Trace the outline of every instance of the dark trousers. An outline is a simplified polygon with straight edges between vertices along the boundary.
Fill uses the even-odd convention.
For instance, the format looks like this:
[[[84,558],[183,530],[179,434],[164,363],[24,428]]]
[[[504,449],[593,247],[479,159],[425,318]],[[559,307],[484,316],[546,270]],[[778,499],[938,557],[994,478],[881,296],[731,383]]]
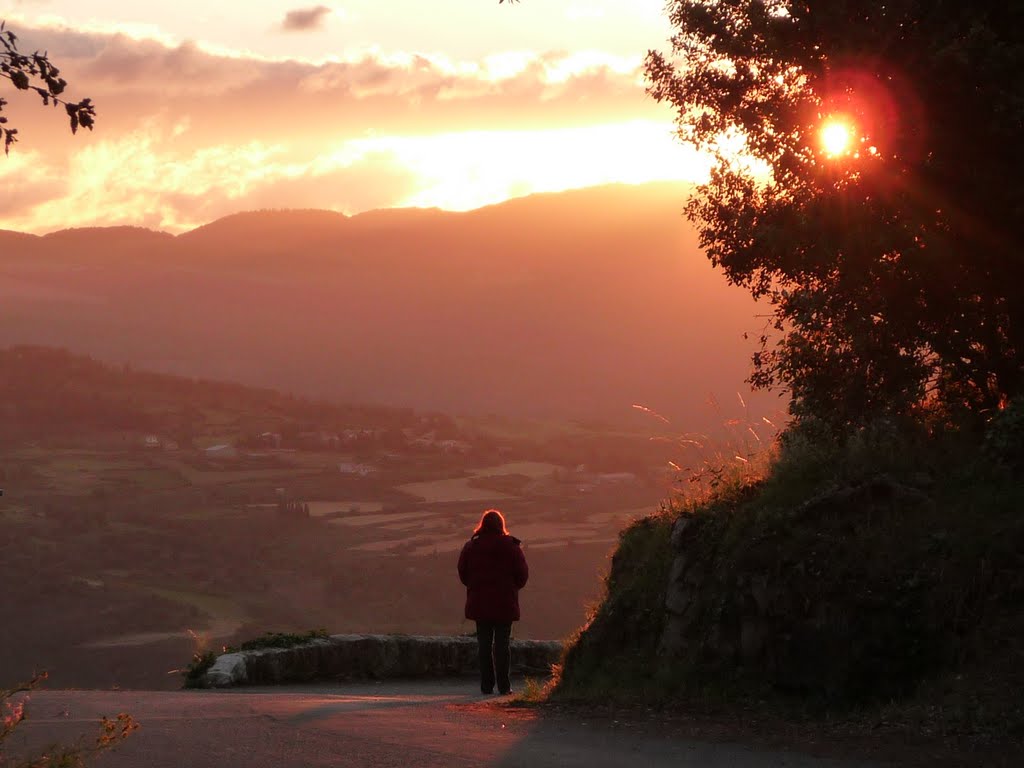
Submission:
[[[492,693],[496,682],[500,693],[507,693],[511,690],[510,677],[510,649],[511,623],[499,623],[476,621],[479,654],[481,689],[482,693]]]

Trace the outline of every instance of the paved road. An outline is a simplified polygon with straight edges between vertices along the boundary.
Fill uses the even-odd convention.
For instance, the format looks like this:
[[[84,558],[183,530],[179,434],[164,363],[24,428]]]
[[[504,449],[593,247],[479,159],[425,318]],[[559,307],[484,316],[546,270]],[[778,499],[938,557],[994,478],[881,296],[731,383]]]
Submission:
[[[638,765],[647,768],[853,768],[867,763],[844,763],[779,752],[767,752],[729,744],[709,744],[652,734],[623,723],[589,722],[578,716],[543,716],[532,710],[505,707],[499,699],[472,694],[472,681],[392,682],[235,690],[229,692],[41,691],[34,694],[28,708],[29,718],[19,730],[12,751],[92,733],[100,716],[128,710],[143,726],[129,740],[97,763],[100,768],[234,768],[297,768],[331,766],[447,768],[453,766],[600,768]]]

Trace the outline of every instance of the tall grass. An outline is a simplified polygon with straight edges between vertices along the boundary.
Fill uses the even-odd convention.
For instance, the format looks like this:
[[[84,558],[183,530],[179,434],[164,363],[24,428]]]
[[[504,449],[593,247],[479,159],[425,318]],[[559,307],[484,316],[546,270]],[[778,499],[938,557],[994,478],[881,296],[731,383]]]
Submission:
[[[688,432],[652,438],[672,446],[676,454],[668,463],[675,477],[668,489],[668,497],[662,511],[676,516],[702,508],[719,499],[730,498],[765,479],[779,454],[779,438],[785,423],[785,416],[773,414],[774,418],[753,414],[741,394],[736,392],[739,412],[728,416],[714,396],[709,397],[708,404],[720,423],[720,435]],[[635,408],[671,427],[671,421],[649,408],[635,404]]]

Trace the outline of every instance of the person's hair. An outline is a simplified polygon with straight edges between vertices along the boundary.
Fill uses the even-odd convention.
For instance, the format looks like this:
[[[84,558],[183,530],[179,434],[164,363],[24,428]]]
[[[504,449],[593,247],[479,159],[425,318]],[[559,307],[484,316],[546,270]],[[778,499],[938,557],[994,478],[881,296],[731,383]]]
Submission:
[[[489,509],[483,513],[479,522],[474,531],[474,535],[489,532],[500,533],[508,536],[508,532],[505,520],[501,512],[496,509]]]

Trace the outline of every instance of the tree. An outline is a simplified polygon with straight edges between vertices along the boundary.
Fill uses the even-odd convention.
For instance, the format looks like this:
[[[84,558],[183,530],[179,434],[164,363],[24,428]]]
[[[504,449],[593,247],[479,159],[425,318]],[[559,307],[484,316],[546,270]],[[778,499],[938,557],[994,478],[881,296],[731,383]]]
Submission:
[[[60,76],[60,71],[49,59],[47,53],[35,52],[27,56],[18,50],[16,34],[5,28],[5,23],[0,23],[0,76],[10,80],[16,89],[24,91],[34,91],[41,99],[44,105],[63,106],[69,119],[72,133],[77,133],[79,126],[92,130],[95,117],[94,105],[88,97],[77,102],[70,102],[61,97],[68,83]],[[0,114],[0,133],[3,137],[5,153],[9,153],[10,147],[17,139],[18,130],[7,126],[8,119]],[[7,100],[0,98],[0,113],[7,104]]]
[[[771,302],[776,333],[766,332],[754,361],[754,384],[789,386],[795,415],[821,417],[839,426],[854,425],[879,414],[964,411],[975,415],[1000,406],[1024,389],[1024,290],[1020,236],[1024,203],[1024,78],[1024,3],[948,0],[672,0],[668,10],[674,29],[670,54],[650,52],[645,63],[650,95],[675,107],[679,137],[716,155],[717,167],[687,206],[710,258],[734,282]]]

